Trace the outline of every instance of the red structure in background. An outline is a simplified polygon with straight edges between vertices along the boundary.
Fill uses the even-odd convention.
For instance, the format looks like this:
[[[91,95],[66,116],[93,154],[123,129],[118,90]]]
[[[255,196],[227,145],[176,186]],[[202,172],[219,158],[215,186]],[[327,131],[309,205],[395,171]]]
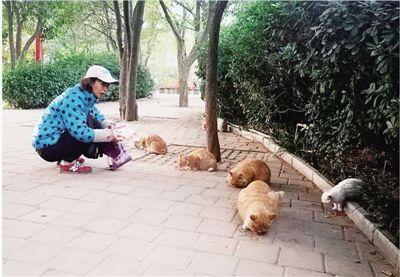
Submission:
[[[43,61],[44,54],[42,42],[42,37],[40,33],[37,37],[36,35],[35,44],[35,61],[36,63],[42,61]]]

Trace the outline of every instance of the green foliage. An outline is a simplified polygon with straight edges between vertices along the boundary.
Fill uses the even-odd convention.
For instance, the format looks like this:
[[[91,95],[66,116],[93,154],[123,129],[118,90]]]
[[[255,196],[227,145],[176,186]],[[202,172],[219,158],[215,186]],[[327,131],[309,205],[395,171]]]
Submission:
[[[381,161],[370,165],[381,171],[386,160],[386,169],[395,172],[391,178],[384,180],[391,189],[389,193],[383,193],[384,187],[374,183],[374,194],[392,203],[399,200],[393,188],[398,186],[399,136],[399,1],[294,1],[282,2],[260,1],[243,4],[237,13],[233,24],[221,31],[220,39],[218,69],[218,97],[217,101],[219,116],[273,134],[283,146],[309,161],[335,181],[359,174],[365,179],[379,181],[379,173],[368,172],[367,166],[362,173],[349,166],[349,158],[356,149],[373,149],[373,158]],[[200,77],[205,78],[206,49],[201,49],[198,73]],[[308,128],[302,131],[297,140],[293,139],[297,123],[307,124]],[[390,205],[380,211],[382,221],[388,222],[382,214],[394,214],[386,210]]]
[[[47,106],[53,99],[67,88],[76,84],[84,75],[89,66],[96,64],[103,66],[109,70],[114,77],[119,78],[119,71],[118,59],[114,54],[104,53],[98,54],[79,54],[68,56],[57,56],[50,62],[44,65],[31,63],[26,63],[19,65],[14,71],[6,70],[3,73],[3,99],[9,103],[12,107],[25,109],[32,108],[42,108]],[[154,86],[154,82],[146,68],[139,66],[137,93],[137,98],[147,97]],[[118,100],[119,94],[119,87],[115,85],[111,85],[105,101],[113,101]]]

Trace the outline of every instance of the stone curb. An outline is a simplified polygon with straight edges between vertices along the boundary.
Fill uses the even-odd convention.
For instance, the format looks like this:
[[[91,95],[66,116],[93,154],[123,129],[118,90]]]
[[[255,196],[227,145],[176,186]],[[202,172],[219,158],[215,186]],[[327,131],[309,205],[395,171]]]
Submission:
[[[328,190],[335,185],[314,168],[298,157],[288,152],[282,147],[276,144],[271,137],[255,130],[245,130],[240,126],[229,123],[229,127],[231,131],[244,137],[261,143],[274,154],[282,159],[306,177],[307,179],[311,181],[324,192]],[[367,219],[368,213],[355,202],[348,202],[346,212],[348,216],[355,224],[367,237],[372,244],[377,247],[388,260],[396,269],[397,272],[399,268],[399,249],[390,241],[384,235],[374,223]]]

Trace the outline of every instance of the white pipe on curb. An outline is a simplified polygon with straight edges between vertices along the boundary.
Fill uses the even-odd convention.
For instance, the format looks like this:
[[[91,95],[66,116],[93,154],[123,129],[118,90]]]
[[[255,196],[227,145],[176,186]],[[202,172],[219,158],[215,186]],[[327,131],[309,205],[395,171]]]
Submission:
[[[311,181],[324,192],[332,188],[335,185],[314,168],[301,159],[275,143],[270,136],[251,129],[247,132],[240,126],[229,123],[228,124],[231,131],[244,137],[262,143],[267,149],[290,165]],[[367,219],[368,213],[360,206],[356,203],[348,201],[346,209],[346,214],[367,237],[372,244],[379,249],[382,253],[395,268],[396,272],[399,270],[399,248],[388,239],[384,235],[374,223]]]

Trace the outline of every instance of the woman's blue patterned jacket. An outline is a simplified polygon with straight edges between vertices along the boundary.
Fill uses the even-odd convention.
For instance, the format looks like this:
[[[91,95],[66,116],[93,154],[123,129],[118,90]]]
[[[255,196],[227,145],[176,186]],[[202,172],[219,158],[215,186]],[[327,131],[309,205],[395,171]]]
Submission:
[[[95,106],[98,100],[92,93],[82,89],[81,84],[79,84],[69,88],[60,95],[55,98],[46,109],[34,131],[32,144],[35,149],[41,149],[56,143],[60,137],[62,133],[67,131],[75,138],[79,141],[87,143],[93,142],[95,135],[94,130],[87,125],[87,116],[90,114],[100,122],[103,122],[105,118]]]

